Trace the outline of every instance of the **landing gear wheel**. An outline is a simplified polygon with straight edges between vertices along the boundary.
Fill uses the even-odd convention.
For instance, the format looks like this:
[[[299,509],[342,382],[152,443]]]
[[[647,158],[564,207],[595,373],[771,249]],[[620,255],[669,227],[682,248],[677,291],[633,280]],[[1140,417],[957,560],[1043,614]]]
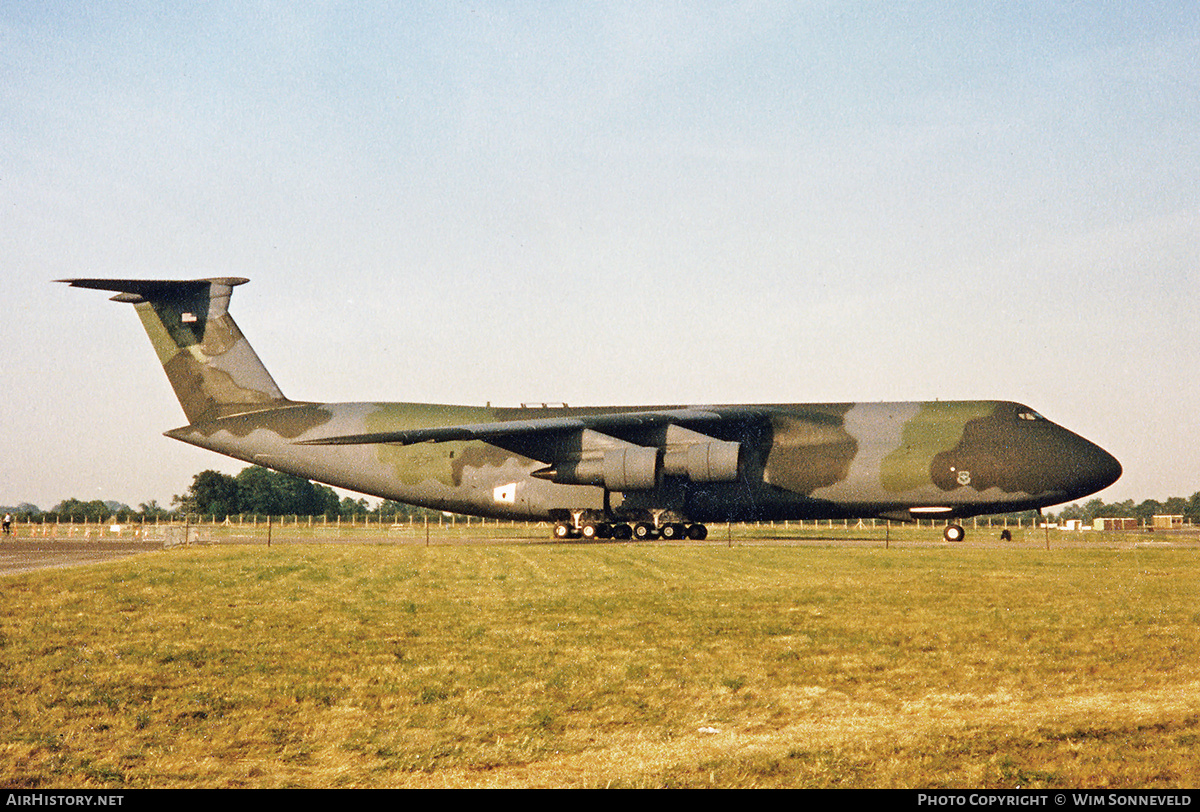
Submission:
[[[692,524],[687,529],[687,538],[694,540],[703,540],[707,538],[708,531],[706,526],[702,524]]]
[[[613,526],[612,534],[614,539],[623,540],[628,540],[632,538],[633,534],[633,529],[630,525],[622,523]]]
[[[944,533],[944,537],[947,542],[962,542],[965,538],[965,531],[961,526],[953,524],[945,526]]]
[[[557,540],[565,540],[571,538],[573,534],[573,529],[569,524],[562,522],[557,522],[553,529],[553,537]]]
[[[682,538],[685,534],[684,525],[667,523],[663,525],[659,531],[659,537],[664,540],[676,540]]]
[[[638,522],[633,526],[632,531],[633,538],[639,541],[649,540],[655,537],[655,533],[654,526],[645,522]]]
[[[598,539],[606,539],[611,538],[613,534],[612,527],[605,523],[588,523],[583,525],[580,532],[583,539],[587,541],[592,541]]]

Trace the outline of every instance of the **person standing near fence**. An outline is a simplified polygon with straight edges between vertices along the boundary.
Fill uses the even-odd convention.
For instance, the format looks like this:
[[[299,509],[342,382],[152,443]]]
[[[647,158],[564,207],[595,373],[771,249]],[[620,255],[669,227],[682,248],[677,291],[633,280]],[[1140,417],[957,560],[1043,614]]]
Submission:
[[[12,517],[10,513],[5,513],[3,520],[3,534],[6,536],[11,535],[11,529]]]

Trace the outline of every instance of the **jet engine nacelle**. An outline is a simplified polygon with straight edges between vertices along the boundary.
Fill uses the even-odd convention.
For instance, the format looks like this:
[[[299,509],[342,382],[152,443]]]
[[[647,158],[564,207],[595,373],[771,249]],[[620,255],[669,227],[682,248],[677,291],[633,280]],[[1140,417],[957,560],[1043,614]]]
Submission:
[[[707,443],[695,443],[679,448],[669,449],[664,456],[663,470],[666,475],[684,476],[695,482],[723,482],[736,481],[738,477],[740,450],[740,443],[734,442],[715,441]]]
[[[598,485],[614,491],[653,490],[658,484],[661,456],[660,449],[647,447],[625,447],[612,449],[575,460],[560,462],[552,467],[535,471],[533,475],[561,484],[582,485]]]
[[[611,491],[635,491],[652,490],[658,486],[661,474],[685,477],[694,482],[725,482],[737,480],[740,451],[740,443],[715,441],[674,447],[664,451],[660,448],[632,446],[593,452],[577,459],[560,462],[553,466],[535,471],[532,475],[561,484],[601,486]]]
[[[637,447],[617,449],[606,451],[603,460],[603,473],[604,485],[608,490],[623,491],[650,490],[657,486],[660,463],[660,450],[656,448]]]

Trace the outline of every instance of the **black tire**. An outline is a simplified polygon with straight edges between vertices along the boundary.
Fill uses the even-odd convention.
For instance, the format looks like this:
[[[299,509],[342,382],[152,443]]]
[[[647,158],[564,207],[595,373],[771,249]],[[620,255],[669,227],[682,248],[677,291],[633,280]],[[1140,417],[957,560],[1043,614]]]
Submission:
[[[706,540],[708,532],[706,526],[702,524],[693,524],[687,528],[687,537],[692,540]]]
[[[943,534],[946,541],[954,543],[962,542],[965,538],[965,530],[959,525],[952,524],[946,526]]]
[[[633,538],[639,541],[649,540],[654,538],[656,534],[653,525],[645,522],[637,522],[632,529],[632,534]]]

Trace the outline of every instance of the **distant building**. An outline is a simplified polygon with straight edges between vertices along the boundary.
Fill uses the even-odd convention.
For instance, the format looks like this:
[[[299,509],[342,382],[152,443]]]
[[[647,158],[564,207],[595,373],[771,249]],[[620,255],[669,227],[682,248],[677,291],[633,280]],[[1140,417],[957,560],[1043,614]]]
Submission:
[[[1152,518],[1152,525],[1155,530],[1162,530],[1180,529],[1183,525],[1183,515],[1154,515]]]
[[[1094,529],[1099,530],[1136,530],[1138,527],[1138,519],[1130,517],[1097,517],[1094,521]]]

